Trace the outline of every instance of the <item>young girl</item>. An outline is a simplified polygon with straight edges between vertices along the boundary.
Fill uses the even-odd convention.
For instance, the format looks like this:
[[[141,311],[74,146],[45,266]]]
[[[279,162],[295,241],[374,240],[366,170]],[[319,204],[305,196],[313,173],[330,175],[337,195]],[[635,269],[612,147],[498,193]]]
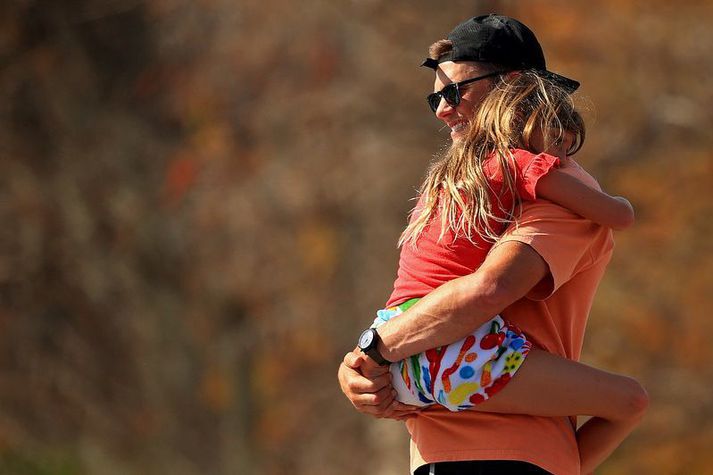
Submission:
[[[420,199],[400,240],[402,248],[398,276],[386,309],[378,312],[374,328],[399,315],[450,276],[471,274],[482,264],[492,244],[516,216],[521,202],[542,199],[550,200],[596,223],[615,229],[623,229],[633,223],[633,210],[627,199],[611,196],[587,186],[567,173],[567,168],[578,166],[568,157],[582,146],[585,135],[584,124],[566,91],[532,72],[523,72],[502,80],[482,103],[466,137],[454,144],[444,157],[431,168],[421,190]],[[416,355],[391,365],[392,382],[399,401],[416,406],[439,404],[453,411],[469,409],[548,416],[593,415],[589,428],[578,432],[582,472],[588,473],[605,458],[638,423],[645,408],[645,393],[634,380],[600,371],[533,348],[522,331],[496,315],[488,322],[460,341]],[[509,384],[517,389],[489,399]],[[541,393],[545,376],[552,391]]]

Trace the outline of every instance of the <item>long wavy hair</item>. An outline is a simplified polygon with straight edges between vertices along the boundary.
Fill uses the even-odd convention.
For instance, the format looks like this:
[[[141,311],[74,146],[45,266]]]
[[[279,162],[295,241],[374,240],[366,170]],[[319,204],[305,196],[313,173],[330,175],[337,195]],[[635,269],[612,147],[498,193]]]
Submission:
[[[454,142],[430,167],[420,190],[419,205],[413,210],[410,222],[399,239],[399,245],[416,244],[424,229],[440,216],[440,241],[450,229],[455,237],[464,236],[472,242],[477,236],[489,242],[495,241],[502,226],[511,222],[519,215],[520,205],[517,199],[509,200],[513,206],[503,207],[502,192],[517,198],[512,149],[519,148],[539,153],[559,143],[567,132],[574,135],[573,143],[568,151],[569,155],[576,153],[584,143],[585,135],[584,121],[576,109],[570,94],[559,85],[534,71],[520,71],[512,74],[505,73],[496,79],[491,90],[477,108],[464,137]],[[503,177],[503,190],[493,190],[484,169],[484,161],[490,157],[496,160]],[[538,144],[538,139],[543,142],[542,150],[536,150],[533,143]]]

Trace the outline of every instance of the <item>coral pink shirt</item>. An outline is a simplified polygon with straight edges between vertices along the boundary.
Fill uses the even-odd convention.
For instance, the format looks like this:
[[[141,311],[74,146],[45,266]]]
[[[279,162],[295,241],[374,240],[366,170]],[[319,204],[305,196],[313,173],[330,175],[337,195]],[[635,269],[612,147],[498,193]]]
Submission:
[[[472,243],[465,235],[454,238],[453,232],[447,231],[439,243],[439,236],[441,231],[440,216],[435,216],[419,238],[417,247],[409,244],[403,246],[401,251],[398,272],[393,292],[387,302],[386,307],[394,306],[412,298],[422,297],[449,280],[474,272],[482,263],[493,244],[475,234],[472,238]],[[545,154],[536,155],[525,150],[514,149],[511,164],[511,172],[515,180],[515,196],[505,188],[503,173],[494,157],[487,158],[483,165],[491,187],[489,193],[494,212],[498,218],[504,219],[516,200],[521,202],[534,201],[536,197],[535,189],[538,180],[553,168],[559,166],[559,158]],[[490,226],[499,233],[505,229],[503,225],[491,220]],[[418,217],[420,202],[411,218]]]

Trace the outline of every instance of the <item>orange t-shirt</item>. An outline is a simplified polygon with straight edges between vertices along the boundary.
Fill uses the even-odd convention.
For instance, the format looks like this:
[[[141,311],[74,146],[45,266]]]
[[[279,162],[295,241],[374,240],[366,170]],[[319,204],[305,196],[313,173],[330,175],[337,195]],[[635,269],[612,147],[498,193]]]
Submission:
[[[519,326],[536,346],[557,355],[575,360],[579,359],[588,315],[598,285],[612,254],[613,240],[611,231],[547,201],[536,201],[525,205],[517,224],[508,228],[496,245],[511,241],[522,242],[532,247],[549,265],[550,276],[535,287],[527,297],[516,302],[502,312],[503,317]],[[518,460],[532,463],[557,475],[579,474],[579,457],[573,420],[567,417],[557,418],[496,414],[473,411],[453,412],[434,405],[407,422],[411,438],[411,471],[429,462],[475,460]],[[574,162],[560,169],[599,189],[596,181]]]

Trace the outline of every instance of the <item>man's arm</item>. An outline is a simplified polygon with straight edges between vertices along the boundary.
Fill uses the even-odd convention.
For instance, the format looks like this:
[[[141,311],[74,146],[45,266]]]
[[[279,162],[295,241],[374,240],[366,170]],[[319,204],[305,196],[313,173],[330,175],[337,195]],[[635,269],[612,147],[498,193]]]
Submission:
[[[514,241],[503,243],[492,250],[481,267],[473,274],[455,279],[433,291],[401,315],[377,328],[382,341],[379,349],[382,355],[390,361],[397,361],[432,348],[451,343],[464,337],[508,306],[523,297],[538,283],[549,276],[548,266],[535,250],[523,243]],[[380,417],[403,418],[414,412],[415,408],[404,405],[395,400],[389,374],[364,355],[354,351],[346,355],[338,370],[338,377],[341,389],[358,411]]]
[[[378,349],[388,361],[397,361],[432,348],[452,343],[466,336],[511,304],[523,297],[536,285],[550,274],[548,266],[536,251],[526,244],[511,241],[495,247],[478,270],[472,274],[449,281],[428,294],[403,314],[379,327],[378,332],[382,341]]]

